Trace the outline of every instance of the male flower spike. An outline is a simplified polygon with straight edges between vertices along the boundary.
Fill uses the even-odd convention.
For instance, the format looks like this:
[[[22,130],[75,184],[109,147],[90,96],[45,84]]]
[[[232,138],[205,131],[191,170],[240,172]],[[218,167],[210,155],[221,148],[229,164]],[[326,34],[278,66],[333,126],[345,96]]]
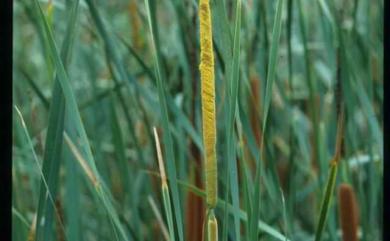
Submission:
[[[205,153],[205,170],[207,201],[208,208],[215,208],[217,201],[217,174],[216,151],[216,138],[215,103],[214,65],[214,59],[212,37],[211,12],[209,4],[209,0],[200,0],[199,8],[200,28],[200,47],[201,51],[200,56],[200,69],[201,83],[202,113],[203,135],[203,141]]]

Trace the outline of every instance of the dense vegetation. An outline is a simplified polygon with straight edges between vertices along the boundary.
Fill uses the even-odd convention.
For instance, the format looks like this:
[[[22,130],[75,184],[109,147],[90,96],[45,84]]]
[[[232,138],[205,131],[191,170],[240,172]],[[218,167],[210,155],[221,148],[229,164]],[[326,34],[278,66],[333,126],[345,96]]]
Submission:
[[[13,241],[68,240],[177,240],[181,241],[220,240],[286,240],[307,241],[311,240],[382,241],[383,153],[383,0],[355,0],[173,0],[167,1],[145,0],[15,0],[14,5],[13,157],[12,184]]]

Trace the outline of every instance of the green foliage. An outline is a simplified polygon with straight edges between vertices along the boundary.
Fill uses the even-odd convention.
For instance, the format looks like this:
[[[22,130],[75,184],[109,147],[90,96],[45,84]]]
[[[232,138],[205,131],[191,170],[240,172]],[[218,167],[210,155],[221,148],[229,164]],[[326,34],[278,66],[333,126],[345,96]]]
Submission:
[[[167,239],[186,240],[189,192],[205,199],[205,192],[193,183],[193,169],[202,169],[203,159],[199,63],[199,40],[198,3],[193,0],[155,1],[124,0],[106,1],[99,0],[35,1],[20,0],[14,2],[14,63],[13,102],[14,108],[13,143],[13,241],[25,241],[31,234],[38,240],[148,240]],[[382,228],[383,126],[383,1],[267,0],[210,0],[215,52],[215,73],[218,179],[218,204],[214,211],[219,227],[218,237],[222,240],[341,240],[337,203],[333,191],[341,182],[348,182],[355,190],[360,213],[359,236],[361,241],[381,240]],[[345,109],[344,146],[339,166],[328,166],[335,152],[337,124],[336,99],[342,95]],[[157,126],[160,132],[168,182],[167,188],[161,190],[152,126]],[[341,80],[342,94],[336,91],[337,79]],[[35,230],[31,231],[35,215],[37,219]],[[193,149],[202,154],[198,158]]]

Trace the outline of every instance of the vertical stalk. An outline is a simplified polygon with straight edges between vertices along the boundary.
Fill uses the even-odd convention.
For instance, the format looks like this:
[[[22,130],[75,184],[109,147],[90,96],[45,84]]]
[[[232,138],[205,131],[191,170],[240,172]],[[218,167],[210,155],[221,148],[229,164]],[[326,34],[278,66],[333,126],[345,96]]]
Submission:
[[[216,147],[216,133],[215,110],[215,94],[214,71],[214,58],[212,38],[212,34],[211,13],[209,0],[200,0],[199,7],[200,37],[200,67],[199,65],[201,80],[202,112],[203,138],[205,164],[206,190],[207,197],[206,198],[207,205],[208,241],[216,241],[218,238],[217,222],[214,215],[214,209],[217,203],[217,170]]]

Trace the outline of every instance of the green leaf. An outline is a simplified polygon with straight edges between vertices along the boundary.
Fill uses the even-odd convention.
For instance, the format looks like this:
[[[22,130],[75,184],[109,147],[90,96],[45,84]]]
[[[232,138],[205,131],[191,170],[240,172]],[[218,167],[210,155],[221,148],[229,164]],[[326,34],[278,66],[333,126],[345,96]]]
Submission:
[[[330,206],[333,195],[337,174],[337,164],[336,162],[332,162],[324,195],[323,195],[321,207],[320,215],[316,230],[315,239],[315,241],[320,241],[322,236],[323,230],[325,226],[329,208]]]
[[[152,13],[149,6],[149,0],[145,0],[146,7],[152,45],[153,57],[155,70],[155,74],[157,81],[158,92],[159,102],[162,114],[163,139],[164,143],[165,154],[165,158],[167,165],[167,169],[169,180],[169,184],[171,191],[173,200],[173,204],[177,230],[180,241],[184,241],[181,208],[180,204],[178,188],[176,178],[177,177],[176,170],[176,165],[174,155],[171,133],[170,133],[168,112],[167,105],[167,101],[165,95],[165,84],[162,73],[161,74],[160,61],[159,43],[158,40],[155,19],[152,20]]]

